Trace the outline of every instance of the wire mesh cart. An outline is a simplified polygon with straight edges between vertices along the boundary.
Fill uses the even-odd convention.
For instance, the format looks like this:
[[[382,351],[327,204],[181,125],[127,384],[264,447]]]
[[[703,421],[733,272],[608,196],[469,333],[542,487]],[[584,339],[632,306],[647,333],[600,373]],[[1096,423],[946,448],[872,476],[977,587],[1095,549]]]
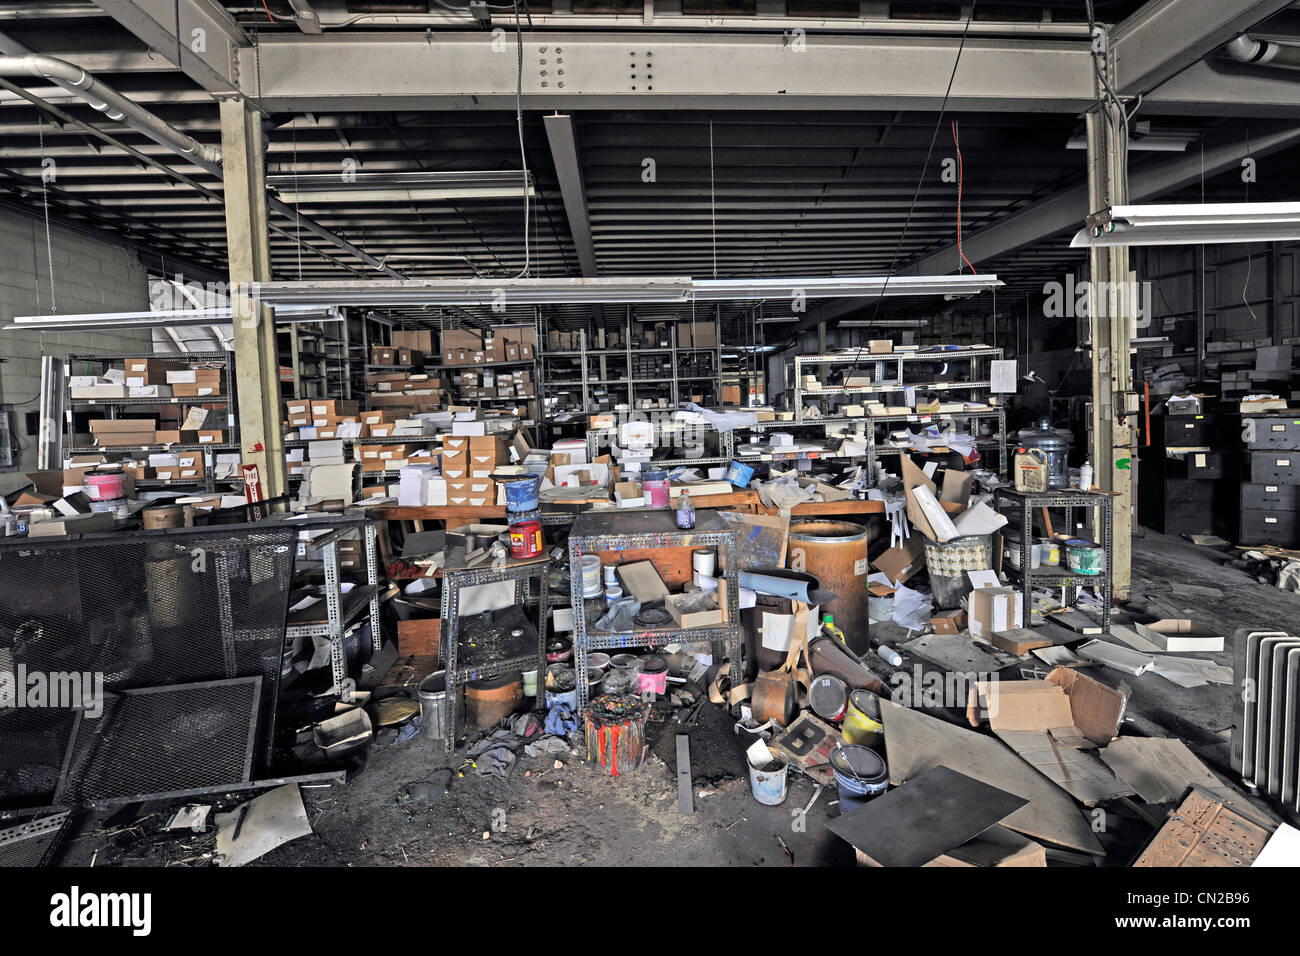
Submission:
[[[456,717],[460,690],[466,683],[515,671],[536,668],[538,677],[537,703],[544,700],[542,688],[546,665],[546,634],[548,615],[547,581],[551,560],[549,554],[529,559],[506,558],[504,564],[494,568],[489,562],[469,567],[464,548],[449,549],[442,573],[441,625],[443,658],[445,662],[447,702],[445,751],[453,751],[457,737]],[[467,614],[463,605],[474,606],[474,588],[513,581],[513,606]],[[530,615],[535,607],[537,616],[535,626]]]
[[[735,532],[712,511],[698,510],[694,530],[677,529],[672,510],[655,511],[583,514],[576,519],[569,537],[571,600],[575,610],[573,643],[579,710],[588,704],[588,653],[597,648],[659,647],[672,642],[709,642],[716,664],[729,657],[737,684],[744,673],[739,605],[738,556]],[[604,612],[604,598],[584,599],[581,564],[584,555],[598,555],[603,563],[654,560],[657,565],[663,561],[663,552],[671,549],[684,553],[684,561],[673,562],[682,569],[674,581],[671,575],[662,575],[668,584],[681,583],[692,576],[690,550],[711,547],[719,549],[719,565],[725,568],[726,595],[725,622],[719,626],[691,628],[665,627],[613,632],[593,630],[587,619],[594,621]]]
[[[1104,634],[1110,632],[1111,605],[1113,598],[1112,570],[1113,564],[1113,499],[1110,495],[1066,489],[1050,490],[1046,492],[1020,492],[1010,488],[997,488],[995,494],[996,510],[1013,509],[1018,514],[1021,522],[1019,543],[1012,545],[1019,548],[1019,574],[1024,603],[1026,627],[1029,623],[1032,587],[1036,584],[1065,588],[1065,604],[1073,605],[1079,587],[1092,587],[1102,599],[1102,625]],[[1032,558],[1033,511],[1039,508],[1064,508],[1066,527],[1073,527],[1073,510],[1077,508],[1096,508],[1095,528],[1100,531],[1101,543],[1104,553],[1104,563],[1099,574],[1082,574],[1067,569],[1063,556],[1060,566],[1034,568]]]

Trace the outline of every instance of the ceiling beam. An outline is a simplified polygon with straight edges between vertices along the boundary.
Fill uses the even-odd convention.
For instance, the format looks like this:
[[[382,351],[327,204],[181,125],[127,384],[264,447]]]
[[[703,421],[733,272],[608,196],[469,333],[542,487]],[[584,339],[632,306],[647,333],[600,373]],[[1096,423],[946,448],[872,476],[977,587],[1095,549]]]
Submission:
[[[572,116],[563,114],[551,114],[544,118],[545,128],[571,234],[574,242],[582,277],[596,277],[598,273],[589,214]]]
[[[231,92],[239,89],[239,49],[251,46],[251,40],[221,4],[213,0],[96,0],[100,8],[159,55],[170,62],[209,92]]]
[[[524,42],[523,107],[530,110],[684,109],[688,110],[825,109],[938,109],[961,42],[958,37],[809,35],[789,44],[783,35],[649,32],[632,35],[595,32],[531,34]],[[252,49],[240,50],[245,90],[269,111],[514,109],[517,79],[513,41],[494,52],[491,33],[335,32],[312,37],[289,33],[264,34],[260,40],[260,91]],[[1080,40],[968,38],[952,88],[948,109],[1079,112],[1093,102],[1092,65],[1087,43]]]
[[[1117,95],[1128,96],[1147,93],[1204,58],[1235,37],[1276,13],[1292,5],[1293,0],[1150,0],[1111,30],[1109,40],[1113,54]]]
[[[1207,140],[1203,160],[1200,149],[1191,149],[1173,161],[1157,160],[1129,170],[1129,202],[1148,200],[1238,166],[1247,155],[1257,159],[1300,142],[1300,125],[1284,122],[1266,124],[1238,125]],[[987,262],[1060,233],[1077,231],[1090,211],[1086,182],[1054,193],[1006,216],[992,225],[963,237],[963,252],[972,263]],[[938,275],[958,270],[959,257],[954,243],[909,265],[903,272],[909,275]]]

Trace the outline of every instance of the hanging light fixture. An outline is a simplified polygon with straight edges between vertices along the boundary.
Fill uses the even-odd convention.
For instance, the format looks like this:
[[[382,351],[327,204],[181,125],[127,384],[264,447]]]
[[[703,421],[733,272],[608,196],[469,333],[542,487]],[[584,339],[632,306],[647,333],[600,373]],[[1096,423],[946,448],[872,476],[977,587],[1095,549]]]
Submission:
[[[266,184],[275,189],[283,202],[295,204],[340,203],[358,203],[384,201],[447,201],[481,199],[517,199],[522,197],[526,180],[529,197],[534,195],[533,181],[518,170],[488,170],[463,172],[429,171],[394,173],[354,173],[346,176],[336,173],[299,175],[289,174],[267,175]]]
[[[1078,231],[1071,241],[1071,247],[1095,247],[1255,242],[1300,239],[1300,203],[1288,202],[1124,205],[1110,207],[1087,217],[1084,228]]]
[[[79,313],[15,317],[11,325],[4,326],[5,330],[22,329],[45,331],[95,331],[118,328],[145,329],[152,328],[230,325],[233,320],[233,309],[228,306],[208,309],[187,309],[133,312]],[[344,314],[337,307],[314,305],[278,305],[273,308],[276,324],[340,321]]]

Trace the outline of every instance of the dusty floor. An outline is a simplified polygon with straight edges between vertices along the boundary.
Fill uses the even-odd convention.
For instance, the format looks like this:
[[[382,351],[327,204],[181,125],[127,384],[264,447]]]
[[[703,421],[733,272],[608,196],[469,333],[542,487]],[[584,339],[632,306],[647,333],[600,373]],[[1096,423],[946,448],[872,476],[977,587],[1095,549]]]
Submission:
[[[422,738],[396,744],[388,735],[369,750],[364,768],[341,786],[302,790],[313,833],[266,855],[258,865],[301,866],[396,865],[700,865],[787,866],[792,863],[777,839],[785,840],[796,866],[852,864],[849,848],[823,828],[827,819],[838,813],[834,790],[823,790],[800,827],[794,813],[814,796],[811,781],[793,776],[785,805],[765,808],[751,797],[739,747],[728,736],[730,722],[719,711],[694,731],[696,752],[695,813],[679,815],[674,768],[652,752],[638,771],[615,778],[577,756],[520,758],[508,780],[466,772],[445,772],[447,762],[439,746]],[[1166,611],[1195,617],[1226,629],[1292,627],[1300,613],[1300,599],[1221,565],[1227,554],[1147,531],[1134,539],[1134,606],[1154,600]],[[1235,691],[1225,684],[1183,690],[1153,672],[1134,678],[1103,668],[1091,668],[1093,676],[1131,691],[1126,731],[1181,738],[1213,769],[1229,781],[1228,737],[1234,718]],[[211,861],[212,836],[169,837],[156,831],[168,807],[147,806],[111,815],[97,814],[84,820],[62,849],[59,862],[72,865],[203,865]],[[1106,865],[1123,865],[1150,836],[1149,825],[1131,814],[1113,828]],[[418,793],[414,801],[401,798],[414,785]],[[1230,666],[1230,654],[1209,655]]]

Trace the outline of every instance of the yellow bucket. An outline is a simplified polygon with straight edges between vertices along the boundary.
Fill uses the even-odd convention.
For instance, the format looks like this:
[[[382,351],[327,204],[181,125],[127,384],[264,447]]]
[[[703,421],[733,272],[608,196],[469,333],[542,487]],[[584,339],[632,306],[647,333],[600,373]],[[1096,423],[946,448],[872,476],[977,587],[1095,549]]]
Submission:
[[[881,719],[879,698],[868,691],[859,688],[851,693],[842,729],[844,738],[847,742],[876,749],[884,743],[884,729]]]

